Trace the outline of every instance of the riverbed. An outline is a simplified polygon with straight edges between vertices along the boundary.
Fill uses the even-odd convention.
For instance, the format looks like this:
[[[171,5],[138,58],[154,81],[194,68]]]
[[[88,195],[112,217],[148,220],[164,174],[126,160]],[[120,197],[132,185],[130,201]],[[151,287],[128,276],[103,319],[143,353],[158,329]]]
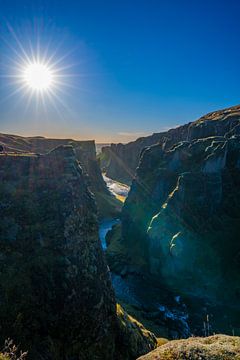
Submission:
[[[112,227],[120,222],[120,219],[116,218],[117,219],[106,219],[102,221],[101,222],[99,226],[99,236],[102,246],[103,250],[105,251],[107,247],[106,240],[106,236],[108,232],[109,231],[113,228]]]
[[[131,188],[127,185],[114,180],[108,177],[104,174],[103,173],[103,178],[110,192],[119,200],[123,202],[124,202],[127,196],[130,189]]]

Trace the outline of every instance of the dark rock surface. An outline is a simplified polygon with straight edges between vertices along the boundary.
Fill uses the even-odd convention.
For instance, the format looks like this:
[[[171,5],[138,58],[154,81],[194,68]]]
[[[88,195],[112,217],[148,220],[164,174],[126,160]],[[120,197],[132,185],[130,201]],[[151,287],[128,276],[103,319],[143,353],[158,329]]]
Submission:
[[[113,179],[127,183],[131,183],[131,181],[134,177],[142,152],[145,148],[159,143],[165,150],[180,141],[190,141],[197,138],[202,138],[212,136],[222,136],[227,133],[231,132],[236,134],[240,132],[239,118],[240,114],[240,105],[222,110],[213,112],[202,117],[198,120],[188,124],[160,133],[156,133],[147,137],[142,137],[132,142],[125,144],[113,144],[102,148],[101,165],[106,171],[106,175]]]
[[[76,158],[72,146],[60,146],[46,155],[37,155],[17,154],[11,155],[1,154],[0,159],[0,318],[1,329],[0,336],[2,344],[6,338],[11,338],[24,349],[29,350],[29,359],[69,360],[82,359],[90,360],[99,359],[133,359],[155,347],[156,341],[153,335],[150,336],[139,328],[136,335],[137,342],[131,352],[121,345],[124,337],[119,324],[114,294],[111,285],[109,273],[98,236],[98,228],[96,207],[93,195],[88,190],[86,178]]]
[[[126,275],[132,272],[152,275],[153,282],[158,282],[178,295],[192,299],[200,306],[198,312],[202,314],[200,308],[206,303],[222,306],[223,317],[229,312],[228,325],[223,330],[231,333],[232,323],[239,331],[240,325],[239,289],[240,277],[239,273],[240,235],[240,141],[239,134],[240,106],[214,113],[206,116],[188,126],[188,140],[181,141],[171,146],[155,145],[148,148],[143,152],[138,169],[122,213],[122,229],[121,238],[110,243],[109,259],[112,270],[124,269]],[[199,299],[205,299],[201,304]]]
[[[0,153],[2,147],[2,150],[7,153],[12,153],[41,154],[45,154],[57,147],[61,145],[71,145],[74,149],[78,161],[79,161],[84,172],[87,177],[89,186],[91,190],[94,194],[97,200],[98,209],[100,218],[104,217],[106,214],[110,216],[119,212],[119,205],[117,202],[109,192],[103,179],[100,167],[96,157],[95,140],[82,141],[78,141],[70,139],[52,139],[39,136],[37,137],[25,137],[14,135],[4,134],[0,134]]]

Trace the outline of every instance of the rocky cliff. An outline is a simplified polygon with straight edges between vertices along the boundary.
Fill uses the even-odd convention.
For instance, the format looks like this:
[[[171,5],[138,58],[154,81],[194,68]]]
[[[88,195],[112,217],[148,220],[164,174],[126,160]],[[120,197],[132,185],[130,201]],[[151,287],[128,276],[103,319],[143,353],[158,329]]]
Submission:
[[[227,132],[231,131],[235,126],[238,126],[239,122],[240,106],[236,106],[231,108],[213,112],[202,117],[198,120],[188,124],[160,133],[156,133],[147,137],[142,137],[134,141],[127,144],[113,144],[102,148],[102,153],[100,157],[102,167],[106,172],[109,177],[129,184],[134,177],[139,161],[142,152],[145,148],[160,143],[165,149],[169,148],[176,143],[180,141],[219,135],[223,135]],[[234,129],[235,133],[238,130]]]
[[[131,320],[125,314],[125,330],[128,335],[123,334],[121,316],[117,313],[115,300],[106,263],[98,236],[97,212],[93,195],[88,189],[86,176],[77,160],[72,146],[61,146],[44,155],[14,154],[10,155],[0,154],[0,318],[1,328],[0,339],[3,344],[4,339],[11,338],[25,350],[29,350],[29,359],[83,360],[106,359],[132,359],[156,347],[156,338],[137,324],[131,326]],[[132,339],[131,344],[126,339]]]
[[[140,163],[128,197],[125,203],[122,214],[122,230],[121,239],[117,245],[111,246],[108,255],[110,265],[114,269],[124,268],[125,273],[134,271],[151,274],[155,281],[160,281],[168,288],[183,296],[204,298],[214,303],[225,304],[228,308],[235,307],[239,317],[239,286],[240,278],[239,274],[240,234],[240,139],[239,135],[240,123],[240,106],[206,115],[196,122],[188,125],[188,139],[172,145],[173,139],[169,140],[171,144],[166,145],[161,143],[148,148],[142,153]],[[239,321],[234,325],[239,327]]]
[[[15,135],[4,134],[0,134],[0,145],[3,152],[20,154],[21,153],[30,154],[28,153],[37,154],[45,154],[57,147],[61,145],[71,145],[74,149],[76,156],[88,178],[88,182],[91,190],[94,194],[96,198],[100,217],[110,216],[119,212],[119,204],[110,194],[103,179],[100,167],[96,157],[96,149],[94,140],[84,141],[78,141],[70,139],[52,139],[39,136],[37,137],[23,137]]]

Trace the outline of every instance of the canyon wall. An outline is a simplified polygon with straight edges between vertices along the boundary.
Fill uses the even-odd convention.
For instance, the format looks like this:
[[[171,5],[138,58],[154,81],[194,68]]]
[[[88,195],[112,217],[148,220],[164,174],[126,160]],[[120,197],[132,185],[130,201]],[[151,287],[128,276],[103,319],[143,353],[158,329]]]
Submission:
[[[189,140],[210,136],[223,135],[228,132],[238,124],[240,108],[239,105],[231,108],[213,112],[208,114],[193,122],[170,130],[165,132],[157,133],[150,136],[140,138],[135,141],[125,144],[113,144],[102,148],[102,153],[100,157],[101,161],[101,166],[108,177],[130,184],[135,174],[142,152],[145,148],[155,144],[159,144],[166,149],[180,141]],[[218,123],[214,123],[216,119]]]
[[[14,135],[4,134],[0,134],[0,145],[2,148],[2,152],[10,153],[41,154],[45,154],[57,147],[61,145],[71,145],[74,149],[77,159],[80,163],[84,172],[87,177],[89,186],[91,190],[94,194],[96,199],[99,212],[99,217],[101,218],[118,214],[120,210],[120,207],[117,201],[109,192],[103,179],[100,167],[96,157],[95,140],[82,141],[78,141],[70,139],[52,139],[39,136],[37,137],[25,137]]]
[[[151,274],[179,293],[206,297],[230,304],[237,305],[239,301],[239,259],[240,249],[239,245],[240,229],[240,140],[239,134],[240,124],[240,107],[235,107],[207,115],[188,126],[188,138],[173,145],[158,144],[148,148],[143,153],[129,195],[125,203],[122,214],[122,234],[119,242],[121,251],[118,256],[117,251],[112,255],[108,254],[111,265],[115,269],[119,268],[118,259],[129,269]],[[183,134],[180,128],[179,139]],[[171,138],[170,143],[176,141]]]
[[[45,155],[25,154],[0,154],[0,316],[1,328],[0,341],[10,338],[24,350],[29,350],[28,359],[46,359],[67,360],[84,359],[89,360],[112,359],[134,359],[138,356],[151,350],[157,345],[154,336],[126,315],[120,314],[116,311],[116,304],[108,270],[98,236],[97,210],[93,195],[88,188],[87,178],[78,161],[71,145],[59,147]]]

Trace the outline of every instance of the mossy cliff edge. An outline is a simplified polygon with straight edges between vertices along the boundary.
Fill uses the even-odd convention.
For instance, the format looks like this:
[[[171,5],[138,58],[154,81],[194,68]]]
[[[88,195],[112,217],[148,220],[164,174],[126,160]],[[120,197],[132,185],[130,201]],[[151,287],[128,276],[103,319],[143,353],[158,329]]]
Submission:
[[[116,310],[116,304],[107,267],[98,236],[98,229],[96,205],[92,194],[88,189],[86,177],[82,170],[71,146],[61,146],[45,155],[0,155],[0,291],[1,297],[0,318],[1,328],[0,339],[2,343],[9,337],[23,349],[29,351],[28,359],[84,359],[88,360],[101,359],[133,359],[157,346],[154,336],[148,338],[140,328],[138,332],[138,344],[144,341],[145,345],[127,353],[122,345],[123,337]]]
[[[4,134],[0,134],[0,146],[4,153],[21,154],[45,154],[59,146],[71,145],[73,147],[77,159],[80,163],[88,183],[89,188],[94,194],[97,200],[98,214],[100,218],[115,216],[119,213],[122,204],[116,200],[109,192],[103,179],[100,167],[96,155],[95,141],[91,140],[79,141],[71,139],[52,139],[39,136],[35,137],[24,137],[16,135]]]

